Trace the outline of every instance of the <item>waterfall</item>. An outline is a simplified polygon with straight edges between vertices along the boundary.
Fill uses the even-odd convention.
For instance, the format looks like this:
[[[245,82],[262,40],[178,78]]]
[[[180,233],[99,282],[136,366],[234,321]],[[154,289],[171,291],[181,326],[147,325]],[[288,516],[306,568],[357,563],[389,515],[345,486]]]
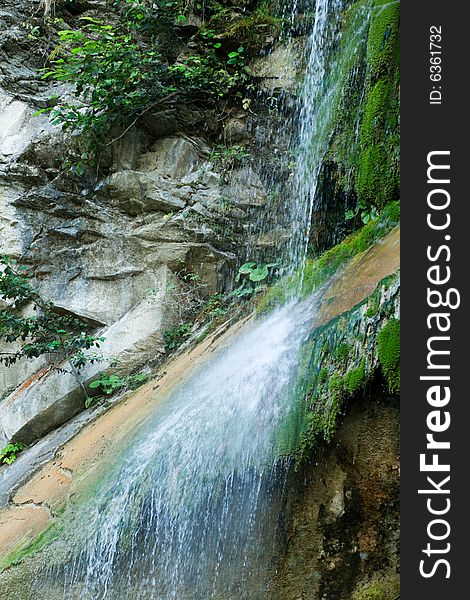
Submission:
[[[312,213],[322,161],[329,143],[331,116],[334,105],[333,100],[338,82],[326,77],[326,61],[331,50],[339,35],[336,31],[337,22],[343,2],[339,0],[317,0],[313,29],[307,45],[307,67],[303,86],[299,101],[299,133],[294,143],[296,162],[291,193],[289,195],[289,218],[292,228],[288,244],[287,258],[291,270],[299,266],[306,257],[310,235]]]
[[[291,416],[295,398],[300,353],[315,312],[316,296],[300,302],[295,299],[243,332],[160,404],[146,424],[133,438],[88,501],[69,518],[64,536],[67,557],[59,567],[51,568],[49,586],[61,585],[64,600],[119,600],[127,598],[138,600],[251,600],[267,598],[278,539],[282,537],[286,506],[284,490],[290,462],[280,458],[278,432]],[[284,206],[292,231],[287,249],[290,268],[300,265],[306,256],[312,209],[320,166],[327,144],[332,89],[325,74],[326,57],[337,37],[336,21],[342,3],[338,0],[316,0],[312,30],[307,46],[307,72],[297,108],[300,126],[295,140],[296,168]]]
[[[130,594],[137,599],[172,600],[222,598],[264,598],[269,584],[263,572],[271,562],[277,536],[282,532],[283,484],[288,471],[288,461],[276,460],[278,452],[276,432],[292,409],[299,352],[314,311],[314,297],[305,302],[285,306],[241,335],[170,395],[119,458],[92,500],[71,523],[71,530],[80,532],[78,538],[81,550],[66,566],[64,598],[84,598],[121,599]]]

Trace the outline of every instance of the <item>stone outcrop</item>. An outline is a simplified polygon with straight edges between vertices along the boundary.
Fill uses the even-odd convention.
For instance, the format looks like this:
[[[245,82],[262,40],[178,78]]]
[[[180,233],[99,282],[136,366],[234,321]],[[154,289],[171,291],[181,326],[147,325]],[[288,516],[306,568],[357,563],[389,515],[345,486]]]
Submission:
[[[312,461],[304,466],[290,484],[292,495],[292,518],[288,524],[286,534],[287,542],[269,597],[275,600],[297,599],[316,600],[320,598],[362,600],[373,598],[384,600],[397,600],[399,596],[399,537],[396,525],[399,519],[399,406],[397,400],[388,397],[380,387],[375,385],[363,394],[351,405],[330,446],[317,452]]]
[[[336,333],[328,333],[332,346],[327,354],[325,365],[337,360],[335,351],[349,334],[337,319],[347,314],[356,315],[351,321],[351,341],[358,346],[349,357],[348,371],[370,353],[370,372],[376,374],[366,391],[361,387],[331,445],[321,445],[311,464],[304,464],[289,485],[291,500],[291,519],[287,524],[285,546],[280,551],[281,561],[273,580],[272,597],[280,600],[302,596],[316,600],[326,593],[327,597],[356,598],[352,594],[373,586],[385,591],[384,599],[395,600],[393,594],[397,587],[397,540],[395,527],[398,507],[398,403],[381,386],[380,366],[376,355],[372,356],[372,341],[377,324],[368,332],[375,319],[379,319],[380,306],[395,306],[397,286],[394,282],[377,300],[376,291],[385,276],[395,278],[399,263],[398,229],[396,228],[367,251],[353,258],[339,275],[331,280],[322,293],[312,335],[321,335],[331,327]],[[226,331],[222,328],[166,366],[160,377],[105,411],[99,406],[86,417],[82,413],[69,423],[51,434],[47,452],[32,448],[25,451],[13,466],[13,472],[0,481],[0,499],[2,503],[0,535],[9,536],[2,553],[7,563],[23,553],[41,532],[59,522],[64,508],[72,506],[90,488],[124,441],[166,394],[219,349],[230,342],[231,336],[251,323],[241,322]],[[34,557],[0,578],[0,590],[16,589],[23,577],[27,578],[41,562],[40,553],[36,564]],[[15,522],[26,508],[47,511],[47,519],[39,512],[34,519]],[[381,561],[389,566],[378,578],[375,567]],[[380,435],[369,436],[369,431],[380,431]],[[367,311],[374,304],[376,312]],[[336,366],[338,374],[345,367]],[[110,438],[105,432],[113,430]]]
[[[48,115],[35,115],[36,110],[47,105],[47,98],[58,89],[40,79],[38,56],[28,52],[28,31],[22,27],[22,17],[15,3],[7,3],[0,16],[8,29],[1,41],[3,63],[0,72],[0,251],[28,265],[36,288],[61,312],[79,317],[106,339],[101,352],[103,360],[83,371],[80,375],[48,372],[48,357],[30,361],[22,360],[9,370],[0,364],[0,397],[1,407],[0,446],[15,438],[30,443],[83,409],[84,385],[117,358],[122,372],[129,372],[158,360],[163,351],[162,334],[181,314],[178,304],[178,274],[183,268],[197,276],[200,295],[205,298],[232,285],[248,209],[260,209],[267,194],[257,173],[247,168],[222,175],[211,159],[211,147],[200,138],[181,133],[177,106],[169,116],[148,114],[141,130],[132,130],[104,153],[102,169],[98,174],[89,169],[79,176],[68,168],[79,140],[50,123]],[[81,6],[80,11],[101,9],[105,3],[97,2]],[[208,121],[202,109],[194,120]],[[151,124],[153,118],[159,121],[158,132]],[[194,106],[183,110],[197,112]]]

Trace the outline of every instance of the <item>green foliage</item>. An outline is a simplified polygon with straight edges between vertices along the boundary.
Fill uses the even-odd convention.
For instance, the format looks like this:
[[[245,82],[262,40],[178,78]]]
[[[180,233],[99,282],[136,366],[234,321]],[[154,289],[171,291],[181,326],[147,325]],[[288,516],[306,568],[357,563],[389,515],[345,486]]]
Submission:
[[[134,0],[113,3],[118,17],[114,25],[88,16],[79,18],[80,29],[65,29],[58,32],[58,45],[49,58],[49,66],[43,70],[43,78],[74,85],[73,99],[54,97],[54,106],[40,110],[37,114],[50,110],[52,123],[61,124],[63,129],[82,132],[89,143],[75,168],[81,175],[85,163],[93,163],[100,148],[112,143],[111,135],[123,127],[130,128],[148,110],[182,95],[187,95],[197,91],[214,98],[225,96],[245,80],[244,48],[240,45],[237,50],[227,53],[221,49],[222,43],[214,41],[215,31],[202,28],[189,49],[178,36],[178,25],[174,18],[178,3],[170,0],[160,0],[150,5]]]
[[[237,298],[246,298],[266,289],[266,285],[259,285],[260,282],[267,281],[273,277],[276,273],[276,269],[279,265],[277,262],[273,263],[258,263],[251,261],[246,263],[245,263],[240,267],[236,276],[235,281],[241,283],[230,295]]]
[[[151,39],[148,44],[139,43],[136,33],[141,27],[141,18],[114,26],[88,17],[82,17],[83,27],[78,30],[68,29],[59,31],[59,45],[48,69],[44,69],[43,78],[50,78],[56,81],[74,84],[75,101],[60,100],[51,110],[52,123],[61,124],[64,130],[81,131],[90,139],[89,149],[81,156],[85,162],[91,159],[94,151],[98,145],[103,145],[113,127],[139,115],[150,105],[168,95],[174,89],[164,79],[164,68],[155,41]]]
[[[249,155],[244,146],[238,145],[227,146],[222,144],[218,144],[210,156],[210,160],[225,171],[229,170],[235,166],[235,164],[241,161]]]
[[[213,320],[223,316],[227,313],[227,299],[226,294],[218,293],[211,296],[204,305],[202,311],[203,315],[210,320]]]
[[[104,372],[99,374],[99,379],[92,381],[89,385],[90,390],[96,389],[102,392],[107,396],[110,396],[123,389],[135,389],[147,382],[149,377],[146,373],[139,373],[122,377],[115,374],[108,374]],[[85,405],[87,408],[99,399],[99,397],[91,397],[86,400]]]
[[[46,354],[55,358],[55,364],[65,360],[78,369],[82,368],[87,362],[94,363],[100,358],[95,354],[84,352],[94,347],[99,348],[104,338],[88,334],[86,324],[75,317],[57,314],[53,304],[42,299],[38,292],[32,287],[25,269],[6,256],[0,256],[0,300],[5,300],[6,308],[0,309],[0,338],[8,344],[14,345],[11,351],[3,352],[0,356],[0,363],[10,366],[23,357],[36,358]],[[24,310],[30,306],[34,314],[30,317]]]
[[[107,395],[111,395],[121,388],[125,387],[126,381],[115,374],[107,375],[105,373],[101,373],[99,379],[94,381],[89,384],[90,389],[94,389],[98,388],[102,391]]]
[[[387,382],[390,392],[395,393],[399,393],[400,389],[400,321],[392,317],[381,330],[378,335],[378,352],[379,360]]]
[[[5,446],[0,452],[0,464],[10,465],[17,459],[17,454],[26,448],[26,445],[20,442],[10,443]]]
[[[359,213],[363,224],[367,224],[372,220],[378,218],[378,212],[375,207],[369,208],[362,203],[358,202],[355,209],[346,211],[345,216],[345,220],[351,220],[357,217]]]
[[[166,353],[170,353],[177,349],[191,334],[191,330],[192,326],[190,323],[180,323],[179,325],[171,328],[165,331],[163,335],[164,339]]]
[[[239,85],[245,80],[244,64],[241,52],[229,53],[228,57],[235,54],[224,63],[217,52],[221,45],[220,43],[211,44],[205,43],[204,48],[200,53],[187,56],[177,63],[168,66],[168,73],[174,75],[176,89],[184,90],[197,89],[206,91],[212,96],[221,98],[227,95],[228,91]]]

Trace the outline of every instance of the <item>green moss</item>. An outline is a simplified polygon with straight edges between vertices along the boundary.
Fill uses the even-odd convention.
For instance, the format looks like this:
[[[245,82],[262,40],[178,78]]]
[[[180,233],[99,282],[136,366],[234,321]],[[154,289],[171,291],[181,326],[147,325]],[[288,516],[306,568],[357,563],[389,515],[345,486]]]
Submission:
[[[242,44],[253,49],[261,47],[267,37],[272,36],[276,37],[280,34],[282,27],[282,19],[275,15],[274,9],[269,1],[263,1],[258,3],[252,13],[238,20],[234,24],[234,16],[232,11],[226,7],[221,7],[221,9],[213,15],[209,22],[210,27],[216,28],[217,30],[224,29],[223,33],[217,35],[217,39],[227,39],[234,38],[239,45]]]
[[[0,571],[2,571],[9,567],[20,563],[29,557],[35,554],[52,542],[60,535],[62,528],[58,523],[54,523],[40,534],[31,542],[25,544],[21,542],[3,558],[0,564]]]
[[[357,600],[383,600],[384,597],[382,589],[375,585],[371,585],[366,588],[356,595]]]
[[[337,349],[335,353],[335,356],[337,360],[340,364],[344,364],[347,363],[349,356],[350,349],[348,344],[344,343],[342,343]]]
[[[366,318],[370,318],[375,316],[379,308],[379,300],[378,295],[375,293],[369,298],[368,303],[368,307],[366,313],[365,311],[365,316]]]
[[[399,2],[391,2],[388,0],[375,0],[372,11],[372,15],[368,38],[367,53],[368,76],[373,82],[385,73],[390,71],[399,59],[399,30],[400,8]]]
[[[380,216],[366,225],[361,229],[348,237],[342,242],[315,259],[308,259],[303,267],[292,275],[279,281],[260,297],[257,303],[257,312],[264,313],[283,303],[299,290],[301,284],[301,297],[306,297],[328,280],[339,268],[356,255],[366,250],[374,243],[389,232],[397,223],[399,216],[399,202],[393,202],[386,206]]]
[[[352,600],[397,600],[400,596],[400,584],[398,576],[395,578],[387,578],[380,581],[371,582],[365,585],[353,593]]]
[[[389,390],[393,393],[398,393],[400,390],[400,321],[396,319],[392,318],[387,323],[381,330],[378,335],[378,354],[380,363],[388,385]]]
[[[360,0],[352,3],[345,12],[341,38],[337,54],[331,62],[331,78],[338,82],[337,93],[333,98],[332,137],[326,160],[336,170],[337,194],[346,193],[350,198],[355,196],[359,208],[367,213],[374,207],[380,209],[399,196],[399,3],[382,0]]]
[[[333,373],[331,377],[329,382],[328,389],[334,396],[336,392],[341,392],[343,388],[343,383],[342,379],[339,375],[338,373]]]
[[[365,384],[367,375],[366,372],[366,363],[365,359],[362,359],[358,367],[346,373],[343,379],[344,387],[345,391],[349,394],[352,395],[358,392]]]
[[[317,380],[318,385],[322,385],[327,381],[328,377],[328,369],[324,368],[322,368],[318,375]]]
[[[376,0],[373,6],[367,44],[366,62],[367,66],[366,77],[366,90],[359,133],[359,145],[360,151],[356,188],[359,205],[382,207],[399,193],[399,53],[399,3],[386,3],[381,0]]]

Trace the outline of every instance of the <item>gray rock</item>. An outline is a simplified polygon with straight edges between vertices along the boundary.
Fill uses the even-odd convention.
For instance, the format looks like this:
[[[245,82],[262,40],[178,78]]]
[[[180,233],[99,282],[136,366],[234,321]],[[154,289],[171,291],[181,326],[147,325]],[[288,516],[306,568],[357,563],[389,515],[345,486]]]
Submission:
[[[221,188],[222,196],[226,198],[232,203],[236,205],[263,206],[267,199],[267,192],[261,180],[254,170],[250,167],[245,167],[240,169],[234,170],[231,174],[229,184]]]
[[[154,211],[169,212],[182,209],[186,205],[185,201],[167,191],[168,183],[163,181],[161,177],[152,174],[128,170],[112,174],[100,187],[100,193],[109,194],[112,205],[132,216]]]
[[[304,41],[301,37],[290,41],[286,45],[277,47],[269,54],[255,59],[250,65],[251,75],[260,79],[260,86],[262,90],[272,92],[279,90],[290,92],[294,91],[298,84],[298,80],[303,68],[302,64]]]
[[[139,162],[138,169],[144,172],[151,172],[158,175],[172,178],[176,180],[180,180],[196,170],[200,161],[195,143],[192,143],[185,138],[177,137],[161,138],[155,143],[151,151],[143,154]]]
[[[102,371],[117,362],[120,372],[131,372],[153,360],[164,352],[163,343],[163,331],[172,306],[168,298],[170,287],[167,283],[172,276],[166,268],[161,268],[157,274],[156,287],[148,296],[116,322],[99,332],[105,339],[99,350],[90,350],[100,354],[100,361],[89,364],[78,374],[66,363],[61,366],[61,370],[42,369],[1,402],[0,441],[18,440],[28,444],[34,441],[68,420],[84,408],[85,387]]]

